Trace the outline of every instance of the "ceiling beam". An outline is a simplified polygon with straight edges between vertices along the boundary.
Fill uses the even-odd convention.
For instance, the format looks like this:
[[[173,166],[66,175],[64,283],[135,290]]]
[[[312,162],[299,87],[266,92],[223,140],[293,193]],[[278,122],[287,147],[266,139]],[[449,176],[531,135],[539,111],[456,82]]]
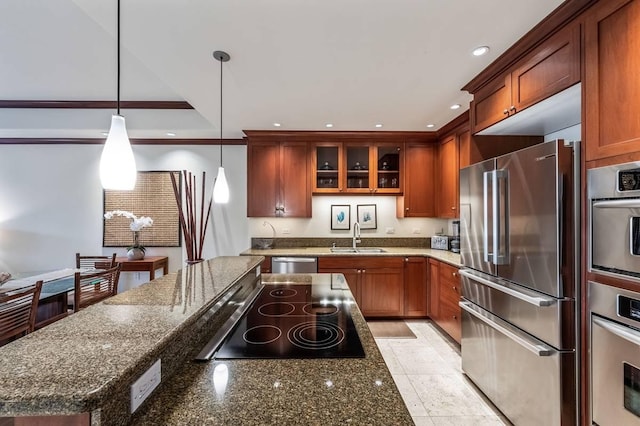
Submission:
[[[70,144],[89,145],[100,145],[104,144],[106,138],[0,138],[0,145],[12,145],[16,144],[29,145],[37,144],[54,145],[66,145]],[[130,138],[131,145],[220,145],[220,139],[207,138]],[[246,145],[246,139],[222,139],[222,145]]]
[[[114,109],[118,106],[116,101],[65,100],[0,100],[0,108],[10,109]],[[194,109],[192,105],[185,101],[121,101],[120,104],[121,109],[168,109],[172,110],[179,109]]]

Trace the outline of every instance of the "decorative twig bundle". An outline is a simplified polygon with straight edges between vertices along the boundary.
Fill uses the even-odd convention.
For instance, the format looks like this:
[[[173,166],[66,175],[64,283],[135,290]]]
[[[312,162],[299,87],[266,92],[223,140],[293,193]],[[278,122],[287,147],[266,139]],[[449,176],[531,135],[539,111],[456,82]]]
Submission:
[[[175,198],[178,206],[180,225],[184,238],[186,249],[188,262],[195,262],[202,261],[202,252],[212,204],[212,199],[209,200],[207,213],[205,218],[204,210],[206,186],[205,179],[206,174],[203,170],[202,177],[199,217],[198,218],[197,198],[196,177],[189,172],[183,170],[183,178],[185,194],[184,203],[181,194],[183,188],[178,188],[178,184],[173,173],[171,175]]]

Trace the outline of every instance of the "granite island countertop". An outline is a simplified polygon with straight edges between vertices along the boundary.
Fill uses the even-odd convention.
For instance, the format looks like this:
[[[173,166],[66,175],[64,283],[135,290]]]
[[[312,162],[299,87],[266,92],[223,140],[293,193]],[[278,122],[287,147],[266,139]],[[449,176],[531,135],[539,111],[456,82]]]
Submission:
[[[356,425],[414,425],[410,415],[357,305],[350,304],[352,317],[365,352],[365,358],[216,360],[203,363],[189,361],[133,418],[133,424],[206,425],[319,425],[351,424]],[[304,283],[314,285],[327,285],[328,280],[344,280],[343,274],[262,274],[262,283]],[[345,285],[345,295],[352,301],[352,295]]]
[[[198,331],[212,326],[202,318],[210,319],[205,313],[231,288],[245,278],[255,280],[255,269],[265,258],[250,256],[220,257],[190,266],[91,306],[0,348],[0,416],[53,415],[92,413],[92,424],[125,424],[128,417],[130,392],[129,387],[157,358],[162,358],[163,377],[180,367],[184,359],[201,338]]]
[[[383,249],[385,252],[377,253],[359,253],[331,252],[330,247],[311,247],[262,249],[252,248],[244,251],[239,255],[262,256],[309,256],[316,257],[333,256],[337,257],[352,256],[372,256],[376,257],[393,256],[419,256],[430,257],[450,264],[457,267],[461,267],[461,258],[459,254],[444,250],[439,250],[421,247],[399,247],[375,246]]]

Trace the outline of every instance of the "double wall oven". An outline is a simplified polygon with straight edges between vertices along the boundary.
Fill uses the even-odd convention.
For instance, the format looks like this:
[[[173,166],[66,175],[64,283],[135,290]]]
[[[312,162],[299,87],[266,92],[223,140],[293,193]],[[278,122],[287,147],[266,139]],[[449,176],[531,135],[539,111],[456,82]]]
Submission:
[[[640,161],[588,170],[589,220],[589,244],[588,248],[589,270],[594,277],[604,277],[588,282],[589,316],[589,351],[591,387],[591,420],[596,426],[640,424]],[[614,287],[598,281],[609,281],[608,277],[616,278],[615,283],[624,283],[624,288]]]

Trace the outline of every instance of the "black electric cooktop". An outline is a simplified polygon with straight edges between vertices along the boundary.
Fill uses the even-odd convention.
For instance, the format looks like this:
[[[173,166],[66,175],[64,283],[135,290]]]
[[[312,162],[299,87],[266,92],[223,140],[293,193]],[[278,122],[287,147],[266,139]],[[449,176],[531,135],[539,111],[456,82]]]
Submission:
[[[255,359],[276,358],[347,358],[365,357],[364,351],[351,316],[350,309],[354,302],[350,292],[342,290],[320,291],[312,285],[290,284],[265,285],[253,304],[238,322],[219,350],[214,355],[214,359],[232,359],[251,358]]]

